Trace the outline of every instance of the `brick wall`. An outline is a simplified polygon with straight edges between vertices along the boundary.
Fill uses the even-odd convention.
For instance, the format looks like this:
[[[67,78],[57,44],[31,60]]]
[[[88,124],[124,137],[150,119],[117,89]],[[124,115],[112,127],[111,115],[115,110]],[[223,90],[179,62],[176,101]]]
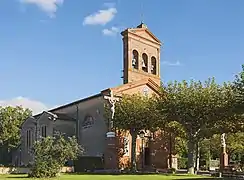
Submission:
[[[159,169],[164,169],[169,168],[169,156],[170,154],[169,135],[166,133],[158,131],[150,141],[145,138],[144,143],[144,147],[148,147],[150,150],[150,165],[147,167],[151,167]],[[137,138],[136,143],[137,163],[137,167],[140,168],[142,167],[142,148],[142,142],[140,138]],[[131,149],[131,145],[130,144],[129,152],[129,156],[120,156],[119,159],[120,168],[126,168],[130,166]],[[130,141],[129,143],[131,144],[131,137],[129,133],[128,132],[124,132],[124,133],[117,134],[119,140],[123,138],[120,138],[125,136],[129,137]],[[119,148],[123,148],[123,141],[121,140],[118,142],[120,143]]]

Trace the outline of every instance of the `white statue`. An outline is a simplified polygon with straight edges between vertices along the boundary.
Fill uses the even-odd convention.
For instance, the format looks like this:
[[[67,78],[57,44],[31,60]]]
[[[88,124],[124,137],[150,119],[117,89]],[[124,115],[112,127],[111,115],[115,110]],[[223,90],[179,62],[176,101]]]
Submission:
[[[113,93],[112,89],[110,92],[110,96],[105,96],[104,98],[108,100],[111,106],[111,108],[110,108],[112,113],[112,117],[111,115],[112,120],[113,120],[115,112],[115,104],[117,100],[118,102],[118,98],[115,98],[113,94]],[[111,128],[113,128],[113,121],[111,121],[110,124]]]
[[[221,141],[222,147],[225,147],[226,146],[225,137],[225,133],[222,133],[221,137]]]
[[[110,103],[111,107],[112,117],[111,116],[112,120],[114,118],[115,110],[115,104],[117,100],[116,99],[115,97],[114,99],[113,91],[110,91],[110,98],[108,99]]]

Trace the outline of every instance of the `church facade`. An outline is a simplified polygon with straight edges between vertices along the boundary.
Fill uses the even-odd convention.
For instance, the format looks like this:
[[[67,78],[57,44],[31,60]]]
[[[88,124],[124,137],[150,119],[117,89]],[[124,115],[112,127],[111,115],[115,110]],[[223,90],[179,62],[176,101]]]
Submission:
[[[104,115],[105,111],[104,106],[108,101],[106,97],[110,96],[111,92],[116,96],[124,94],[143,93],[141,94],[149,95],[153,93],[157,93],[161,83],[160,74],[160,54],[161,42],[149,30],[143,22],[135,28],[128,28],[121,33],[123,40],[123,84],[117,87],[109,88],[104,90],[93,96],[58,107],[29,118],[23,123],[21,131],[21,144],[18,149],[13,158],[13,162],[18,165],[27,165],[33,161],[33,157],[30,151],[35,141],[42,137],[52,136],[59,131],[67,136],[76,135],[78,142],[84,149],[84,153],[80,159],[81,162],[80,169],[99,168],[106,168],[107,159],[111,159],[111,157],[106,157],[108,150],[108,136],[105,135],[108,131],[108,124]],[[142,148],[142,140],[138,135],[137,142],[137,155],[140,156],[143,148],[143,154],[142,161],[138,161],[139,165],[161,169],[169,168],[169,138],[165,134],[165,138],[159,138],[146,131],[147,137]],[[130,162],[130,156],[131,138],[129,134],[124,134],[122,138],[123,140],[124,155],[120,159],[116,159],[117,162],[115,166],[122,168],[126,168]],[[161,133],[159,137],[164,137]]]

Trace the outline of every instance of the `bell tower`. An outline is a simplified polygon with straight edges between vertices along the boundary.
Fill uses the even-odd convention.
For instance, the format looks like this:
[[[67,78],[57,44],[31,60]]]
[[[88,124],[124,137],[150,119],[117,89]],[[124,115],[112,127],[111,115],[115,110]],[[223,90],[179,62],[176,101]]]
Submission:
[[[124,84],[131,82],[138,81],[143,79],[148,78],[152,79],[156,84],[160,86],[161,81],[160,76],[160,52],[161,42],[152,34],[144,23],[142,23],[135,28],[129,28],[123,31],[121,34],[123,37],[123,67],[124,65],[123,74],[123,78]]]

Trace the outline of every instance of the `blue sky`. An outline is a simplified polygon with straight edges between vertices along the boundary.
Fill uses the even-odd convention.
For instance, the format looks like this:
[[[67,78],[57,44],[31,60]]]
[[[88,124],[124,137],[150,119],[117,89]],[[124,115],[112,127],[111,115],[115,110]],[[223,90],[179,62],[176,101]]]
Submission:
[[[199,80],[204,80],[213,75],[219,83],[233,79],[234,74],[240,71],[244,55],[244,0],[238,0],[233,1],[221,0],[141,0],[143,7],[138,1],[118,0],[0,0],[0,77],[1,83],[0,104],[4,105],[23,102],[27,106],[39,106],[39,108],[51,107],[67,103],[99,92],[103,89],[121,84],[122,56],[122,43],[120,31],[128,27],[134,27],[140,23],[142,11],[144,21],[150,29],[164,44],[161,50],[161,74],[163,82],[193,78]]]

